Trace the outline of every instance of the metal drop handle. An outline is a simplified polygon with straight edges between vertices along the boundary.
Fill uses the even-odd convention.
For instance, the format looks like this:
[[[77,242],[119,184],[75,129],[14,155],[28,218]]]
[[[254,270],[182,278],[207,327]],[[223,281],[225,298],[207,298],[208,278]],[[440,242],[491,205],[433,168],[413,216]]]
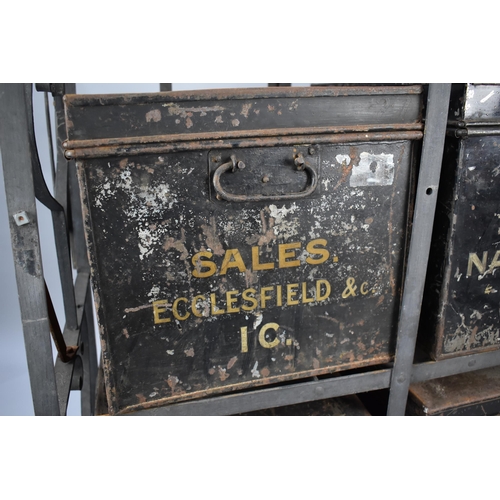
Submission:
[[[304,191],[298,192],[294,192],[281,195],[263,195],[259,194],[251,195],[235,194],[229,193],[222,188],[220,181],[221,175],[230,170],[234,171],[245,168],[245,164],[241,161],[237,161],[235,154],[230,156],[230,161],[219,166],[216,170],[213,177],[213,185],[218,199],[223,199],[227,201],[237,202],[260,201],[275,201],[299,199],[312,195],[316,189],[318,182],[318,175],[316,169],[309,163],[304,160],[303,156],[300,152],[293,160],[298,170],[305,170],[308,174],[310,178],[310,184]]]

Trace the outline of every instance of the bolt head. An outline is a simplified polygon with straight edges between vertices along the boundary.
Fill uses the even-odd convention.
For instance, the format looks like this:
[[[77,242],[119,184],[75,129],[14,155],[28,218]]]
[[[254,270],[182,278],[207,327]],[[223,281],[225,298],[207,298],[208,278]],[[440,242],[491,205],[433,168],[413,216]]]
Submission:
[[[22,211],[17,213],[13,216],[15,221],[18,226],[26,225],[26,224],[30,223],[30,220],[28,216],[25,211]]]
[[[319,386],[317,387],[316,387],[314,391],[317,396],[322,396],[324,394],[324,390],[323,387]]]

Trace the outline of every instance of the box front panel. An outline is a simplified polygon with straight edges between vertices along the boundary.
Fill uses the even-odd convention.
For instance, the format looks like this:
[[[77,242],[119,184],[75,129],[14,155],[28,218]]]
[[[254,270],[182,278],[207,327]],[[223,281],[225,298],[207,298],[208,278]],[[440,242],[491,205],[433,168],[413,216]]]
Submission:
[[[112,413],[256,386],[389,361],[393,352],[403,265],[411,171],[411,142],[306,145],[200,151],[85,160],[78,163],[88,211],[87,230],[102,338],[108,396]],[[221,190],[238,198],[228,202],[215,187],[218,172]],[[236,167],[220,173],[230,161]]]

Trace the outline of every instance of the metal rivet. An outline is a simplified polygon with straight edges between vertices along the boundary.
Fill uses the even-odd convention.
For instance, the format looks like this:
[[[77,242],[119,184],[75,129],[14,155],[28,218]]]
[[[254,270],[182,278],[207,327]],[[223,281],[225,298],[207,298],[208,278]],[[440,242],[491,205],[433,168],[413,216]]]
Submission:
[[[316,387],[314,391],[316,395],[321,396],[324,394],[324,390],[323,387],[319,386],[320,387]]]
[[[243,161],[238,161],[237,164],[237,168],[240,169],[244,169],[246,165],[245,164]]]
[[[315,153],[316,152],[314,147],[309,147],[308,151],[310,155],[314,155]]]
[[[304,169],[305,161],[302,154],[300,153],[299,153],[294,160],[294,162],[298,170],[302,170]]]
[[[18,226],[21,226],[29,223],[30,221],[29,217],[28,216],[25,211],[22,211],[17,213],[13,216],[15,221]]]
[[[406,381],[406,377],[403,375],[401,375],[397,377],[396,380],[399,384],[402,384]]]

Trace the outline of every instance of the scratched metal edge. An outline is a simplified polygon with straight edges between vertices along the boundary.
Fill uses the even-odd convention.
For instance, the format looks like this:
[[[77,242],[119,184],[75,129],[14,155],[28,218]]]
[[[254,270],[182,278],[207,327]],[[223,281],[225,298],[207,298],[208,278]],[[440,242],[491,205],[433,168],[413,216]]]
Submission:
[[[102,292],[98,280],[95,275],[98,274],[97,265],[97,257],[95,254],[95,243],[93,237],[91,214],[88,208],[90,206],[89,202],[85,170],[85,165],[81,162],[75,162],[80,193],[85,240],[90,268],[91,284],[94,305],[99,333],[99,337],[102,355],[101,356],[103,369],[105,378],[108,382],[105,386],[107,403],[110,408],[117,408],[116,401],[116,383],[112,367],[112,362],[106,341],[105,326],[107,324],[105,320],[105,312],[100,300]]]
[[[393,360],[393,354],[389,354],[365,360],[313,370],[308,370],[279,376],[269,377],[265,379],[240,383],[229,386],[218,387],[179,395],[139,404],[129,406],[122,408],[115,412],[113,407],[111,414],[119,415],[140,410],[159,407],[174,403],[200,399],[207,396],[226,393],[230,393],[241,390],[259,387],[321,375],[331,374],[349,370],[385,364]]]
[[[107,146],[69,150],[66,151],[66,156],[72,159],[103,158],[113,156],[130,156],[144,154],[161,154],[174,152],[208,150],[212,149],[231,148],[271,147],[282,145],[313,144],[330,144],[368,142],[380,142],[414,140],[421,140],[424,132],[418,131],[405,131],[403,132],[383,132],[330,135],[292,136],[282,136],[263,139],[251,139],[189,142],[185,144],[180,143],[169,144],[137,145],[128,147],[116,146]]]
[[[168,134],[144,136],[73,140],[64,140],[63,147],[67,150],[103,146],[148,144],[155,143],[166,143],[211,140],[219,140],[237,138],[256,138],[276,136],[323,134],[327,133],[336,134],[351,132],[364,132],[400,130],[406,130],[410,131],[423,130],[423,124],[418,121],[408,123],[380,124],[372,124],[337,126],[299,127],[229,131]]]
[[[90,106],[104,106],[122,104],[146,104],[162,102],[190,102],[204,100],[212,100],[270,98],[299,97],[303,98],[312,97],[331,97],[377,95],[411,95],[420,94],[424,91],[422,85],[410,85],[408,86],[394,86],[373,87],[367,86],[325,87],[290,87],[286,88],[274,87],[226,89],[212,89],[192,91],[175,91],[151,93],[112,94],[93,94],[89,95],[73,94],[66,94],[63,98],[68,105],[81,107]]]

